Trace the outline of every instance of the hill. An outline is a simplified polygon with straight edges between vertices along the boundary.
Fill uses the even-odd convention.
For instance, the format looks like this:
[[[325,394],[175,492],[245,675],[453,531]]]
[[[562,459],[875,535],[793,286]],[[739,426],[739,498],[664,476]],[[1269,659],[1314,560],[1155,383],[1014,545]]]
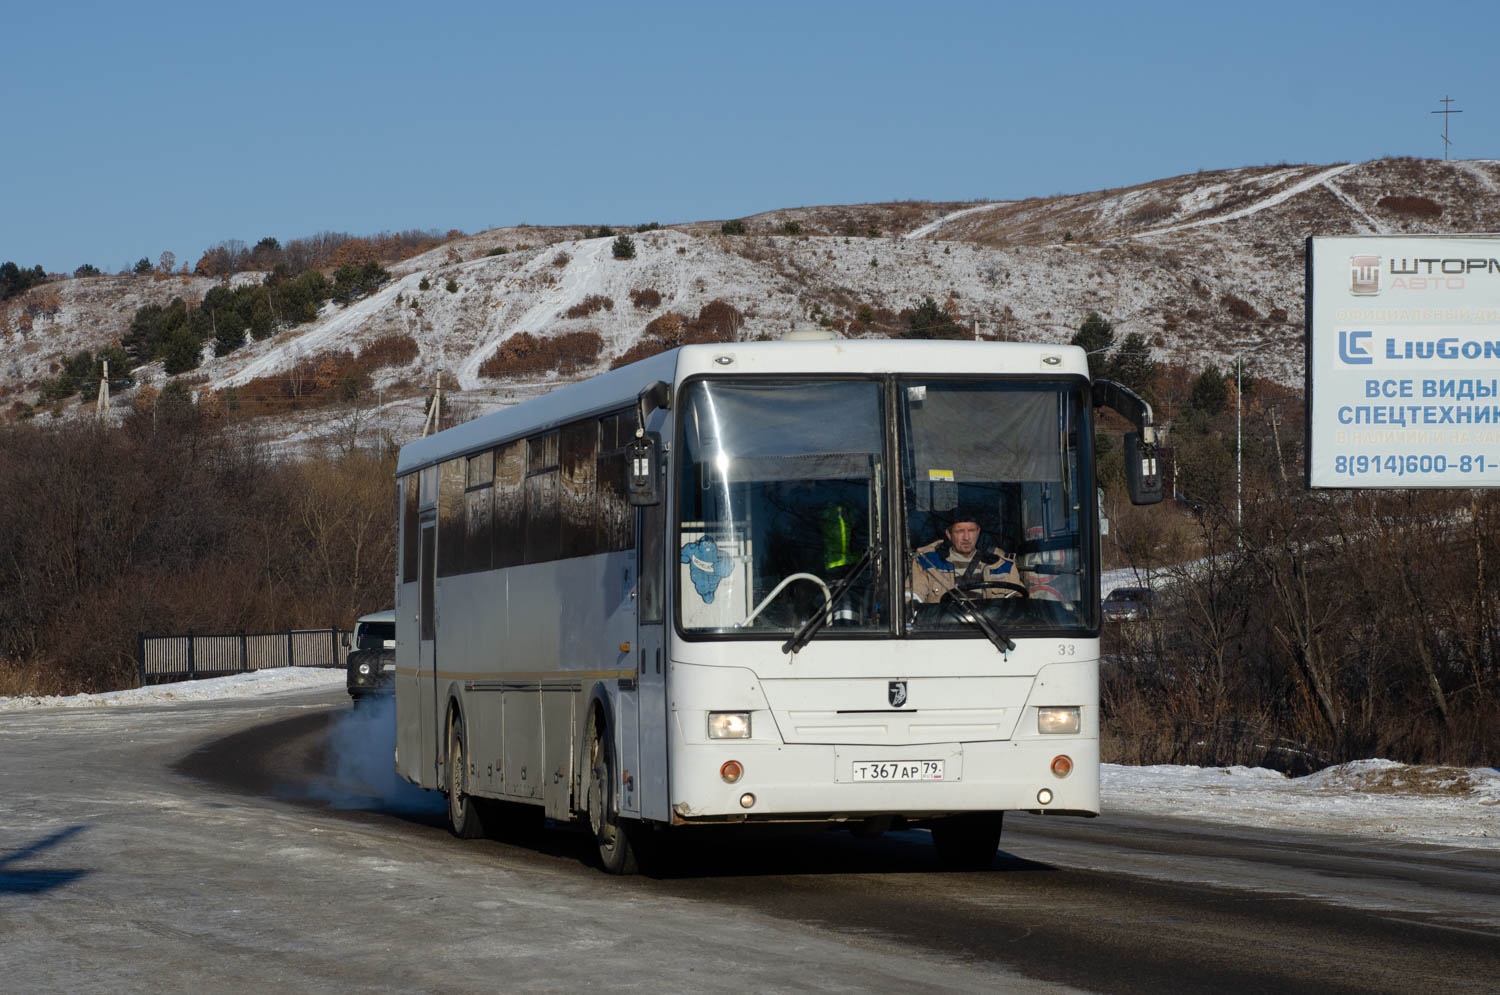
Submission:
[[[380,345],[361,367],[399,439],[420,423],[421,408],[404,399],[424,392],[440,377],[473,412],[512,402],[557,381],[598,372],[618,359],[695,334],[712,338],[775,338],[800,323],[819,322],[849,336],[895,333],[901,310],[930,295],[982,338],[1065,342],[1090,310],[1110,318],[1118,336],[1139,331],[1159,358],[1197,368],[1245,353],[1256,374],[1295,387],[1302,379],[1303,240],[1309,235],[1500,231],[1500,161],[1381,160],[1339,165],[1273,165],[1188,174],[1125,188],[1003,202],[912,202],[784,208],[741,219],[744,234],[723,234],[718,220],[629,232],[635,258],[614,258],[614,236],[577,226],[501,228],[463,237],[387,267],[393,277],[373,294],[343,307],[326,303],[316,319],[218,357],[207,344],[200,367],[183,378],[194,390],[221,392],[281,414],[291,432],[316,430],[320,418],[296,413],[306,405],[269,403],[271,393],[288,394],[290,383]],[[121,340],[137,308],[181,297],[198,302],[219,280],[161,275],[57,279],[0,305],[0,403],[20,415],[68,354]],[[158,362],[135,371],[138,380],[159,386],[167,379]],[[258,283],[264,274],[240,273],[231,283]]]

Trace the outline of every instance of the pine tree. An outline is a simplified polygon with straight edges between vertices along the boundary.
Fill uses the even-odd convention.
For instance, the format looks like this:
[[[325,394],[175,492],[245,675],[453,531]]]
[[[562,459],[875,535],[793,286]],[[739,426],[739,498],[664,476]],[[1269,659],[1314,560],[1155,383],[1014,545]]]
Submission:
[[[905,326],[902,331],[902,337],[912,339],[959,339],[967,337],[967,333],[955,320],[953,316],[940,305],[931,296],[927,296],[902,313]]]
[[[1142,334],[1132,332],[1126,336],[1110,358],[1107,371],[1109,378],[1119,382],[1150,400],[1154,397],[1156,365],[1152,359],[1150,348]]]
[[[1189,407],[1209,416],[1217,415],[1225,409],[1229,395],[1228,381],[1224,374],[1213,364],[1204,369],[1192,383],[1187,403]]]
[[[636,249],[634,241],[627,234],[620,234],[612,244],[612,254],[615,259],[633,259],[636,255]]]
[[[1069,344],[1081,347],[1089,354],[1088,361],[1091,376],[1097,378],[1103,377],[1110,366],[1108,352],[1116,343],[1111,323],[1096,312],[1090,312]]]

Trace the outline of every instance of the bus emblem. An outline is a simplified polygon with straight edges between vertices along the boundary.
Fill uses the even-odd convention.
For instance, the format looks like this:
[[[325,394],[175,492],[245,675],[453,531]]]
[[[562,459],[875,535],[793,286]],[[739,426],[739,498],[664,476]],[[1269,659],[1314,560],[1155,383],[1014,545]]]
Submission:
[[[907,681],[893,681],[889,682],[888,691],[888,696],[889,702],[892,707],[898,708],[904,705],[907,701],[908,696]]]

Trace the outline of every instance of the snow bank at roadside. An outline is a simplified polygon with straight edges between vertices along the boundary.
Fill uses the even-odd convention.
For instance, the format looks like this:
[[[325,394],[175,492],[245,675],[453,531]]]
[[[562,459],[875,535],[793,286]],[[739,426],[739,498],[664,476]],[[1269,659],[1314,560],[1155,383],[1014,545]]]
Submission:
[[[344,669],[293,667],[266,670],[223,677],[155,685],[143,688],[72,696],[40,696],[0,697],[0,713],[44,709],[66,709],[149,705],[232,698],[254,697],[300,690],[345,685],[346,675]]]
[[[1295,779],[1267,769],[1239,767],[1219,768],[1104,765],[1101,775],[1101,806],[1107,812],[1124,812],[1344,834],[1378,836],[1475,848],[1500,848],[1500,769],[1414,766],[1376,759],[1342,764]]]

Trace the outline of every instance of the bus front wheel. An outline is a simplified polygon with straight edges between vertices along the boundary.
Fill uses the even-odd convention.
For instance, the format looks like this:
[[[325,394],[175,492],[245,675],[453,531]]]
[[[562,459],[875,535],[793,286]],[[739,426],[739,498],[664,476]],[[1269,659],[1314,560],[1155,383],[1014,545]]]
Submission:
[[[988,869],[992,865],[1002,832],[1003,813],[966,813],[937,820],[930,829],[939,860],[945,866],[953,869],[976,870]]]
[[[451,831],[459,838],[470,839],[483,837],[484,829],[478,804],[467,792],[467,764],[466,745],[462,718],[454,714],[449,729],[446,775],[445,779],[448,798],[448,814]]]
[[[618,782],[613,750],[603,731],[596,727],[590,742],[590,776],[587,798],[590,826],[596,842],[601,865],[606,872],[613,874],[632,874],[638,871],[637,859],[628,834],[617,813],[615,802],[615,786]]]

